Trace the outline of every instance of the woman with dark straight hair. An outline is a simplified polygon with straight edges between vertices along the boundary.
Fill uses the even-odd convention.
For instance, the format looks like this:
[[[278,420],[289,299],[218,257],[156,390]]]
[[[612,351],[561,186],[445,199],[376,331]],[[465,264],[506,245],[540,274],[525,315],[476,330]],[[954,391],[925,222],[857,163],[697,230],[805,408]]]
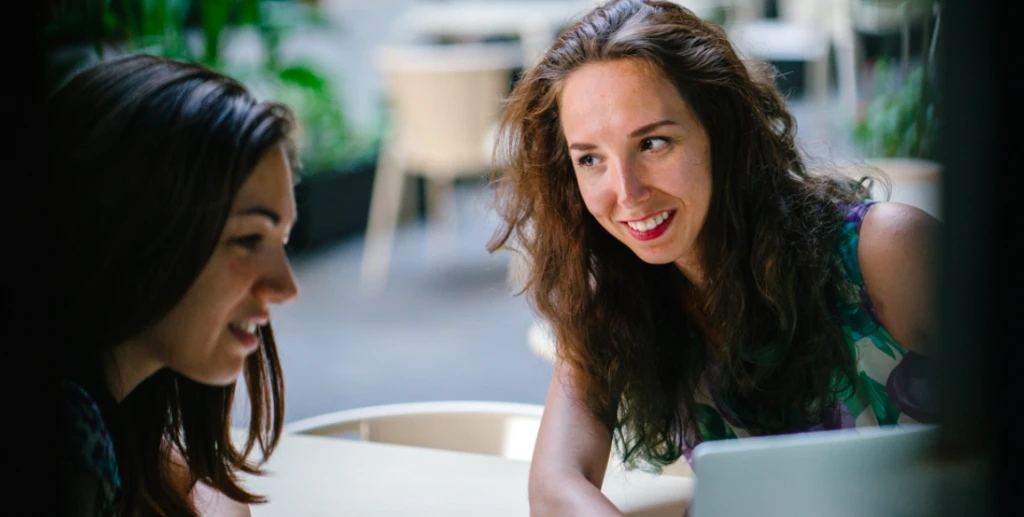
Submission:
[[[666,466],[686,457],[699,442],[748,436],[933,421],[924,372],[936,328],[932,312],[932,240],[938,221],[915,207],[871,200],[869,182],[854,180],[846,171],[809,171],[795,143],[795,122],[768,73],[741,60],[722,29],[675,3],[651,0],[614,0],[595,8],[566,31],[514,87],[500,128],[496,154],[503,167],[497,182],[497,209],[503,221],[489,248],[518,247],[531,264],[525,286],[534,309],[553,327],[558,357],[531,466],[529,493],[532,515],[621,515],[600,491],[612,445],[626,465]]]
[[[292,300],[298,292],[284,250],[295,215],[293,192],[293,114],[283,105],[255,100],[239,82],[199,66],[147,55],[136,55],[100,62],[77,73],[48,99],[42,126],[48,151],[45,158],[59,188],[49,200],[59,222],[48,235],[58,269],[54,272],[53,317],[47,326],[56,349],[46,351],[58,362],[64,406],[62,499],[70,515],[196,515],[213,506],[220,512],[248,515],[248,504],[265,500],[241,487],[239,475],[261,473],[249,456],[258,447],[261,459],[271,455],[283,426],[283,378],[269,318],[269,306]],[[251,410],[246,441],[238,446],[232,442],[230,416],[239,374],[243,375]]]

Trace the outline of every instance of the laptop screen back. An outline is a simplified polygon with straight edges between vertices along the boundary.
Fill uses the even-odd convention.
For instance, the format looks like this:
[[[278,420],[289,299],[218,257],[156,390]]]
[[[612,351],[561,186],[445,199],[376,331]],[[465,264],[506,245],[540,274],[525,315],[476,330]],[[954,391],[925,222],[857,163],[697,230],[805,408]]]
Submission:
[[[898,516],[907,517],[936,515],[935,491],[940,470],[926,461],[938,435],[938,426],[915,426],[852,429],[706,442],[694,448],[693,463],[697,481],[689,517],[728,517],[749,516],[772,517],[877,517]]]

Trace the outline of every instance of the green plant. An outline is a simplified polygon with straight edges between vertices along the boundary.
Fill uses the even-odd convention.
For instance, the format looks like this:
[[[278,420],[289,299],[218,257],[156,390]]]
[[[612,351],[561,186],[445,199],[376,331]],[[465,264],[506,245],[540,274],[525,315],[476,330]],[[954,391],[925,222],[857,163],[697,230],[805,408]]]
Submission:
[[[893,73],[894,67],[890,66],[887,60],[880,59],[875,68],[876,95],[867,106],[857,123],[854,132],[854,141],[871,157],[898,157],[929,158],[934,148],[937,122],[935,109],[936,90],[932,82],[926,62],[909,67],[905,79]]]
[[[875,64],[874,94],[870,102],[858,117],[854,130],[854,142],[871,157],[883,157],[932,158],[937,133],[939,93],[935,84],[935,53],[942,12],[940,0],[859,0],[863,4],[875,4],[895,13],[900,27],[901,51],[897,66],[893,66],[885,56]],[[921,57],[915,61],[910,54],[910,23],[915,19],[924,22]]]
[[[367,140],[351,128],[335,94],[336,86],[324,75],[317,73],[316,67],[308,63],[296,62],[269,70],[238,67],[231,69],[231,74],[246,83],[253,91],[286,104],[296,112],[301,124],[298,141],[304,175],[337,169],[339,165],[365,157],[373,152]]]
[[[199,63],[238,79],[260,97],[285,103],[295,111],[300,125],[298,145],[305,175],[341,168],[345,162],[361,159],[374,152],[373,139],[358,136],[349,126],[336,86],[325,72],[310,62],[283,60],[279,49],[281,40],[291,31],[325,22],[309,3],[275,0],[61,0],[56,2],[56,18],[44,35],[51,47],[83,42],[93,46],[94,56],[75,55],[74,60],[102,58],[107,46],[128,52],[143,52]],[[233,62],[222,55],[223,36],[229,28],[250,27],[259,32],[264,58],[256,65]],[[54,57],[51,74],[54,80],[74,70],[76,63],[61,62]]]

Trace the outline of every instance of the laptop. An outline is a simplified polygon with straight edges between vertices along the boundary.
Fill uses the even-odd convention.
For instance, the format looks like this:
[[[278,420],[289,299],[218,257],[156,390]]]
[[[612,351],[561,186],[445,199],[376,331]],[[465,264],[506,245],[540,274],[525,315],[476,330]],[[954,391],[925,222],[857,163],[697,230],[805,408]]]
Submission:
[[[693,468],[697,480],[688,516],[693,517],[730,517],[749,516],[772,517],[900,517],[933,516],[939,513],[937,492],[942,470],[928,462],[930,450],[936,443],[939,427],[931,425],[914,425],[861,428],[704,442],[693,450]]]

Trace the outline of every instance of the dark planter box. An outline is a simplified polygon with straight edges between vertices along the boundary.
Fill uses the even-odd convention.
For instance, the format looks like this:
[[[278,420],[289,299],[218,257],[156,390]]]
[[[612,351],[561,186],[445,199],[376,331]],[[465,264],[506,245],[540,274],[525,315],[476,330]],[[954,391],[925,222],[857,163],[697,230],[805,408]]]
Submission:
[[[351,163],[340,170],[320,172],[303,177],[294,189],[298,219],[291,233],[289,245],[293,252],[304,252],[324,247],[349,237],[364,233],[366,229],[376,162],[374,157]]]

